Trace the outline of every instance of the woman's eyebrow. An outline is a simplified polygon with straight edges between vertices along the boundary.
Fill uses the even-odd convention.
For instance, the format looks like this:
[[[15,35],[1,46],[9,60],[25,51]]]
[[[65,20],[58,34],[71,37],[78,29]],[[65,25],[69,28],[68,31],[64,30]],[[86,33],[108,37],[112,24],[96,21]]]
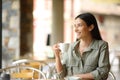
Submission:
[[[74,25],[78,25],[83,23],[77,23]]]

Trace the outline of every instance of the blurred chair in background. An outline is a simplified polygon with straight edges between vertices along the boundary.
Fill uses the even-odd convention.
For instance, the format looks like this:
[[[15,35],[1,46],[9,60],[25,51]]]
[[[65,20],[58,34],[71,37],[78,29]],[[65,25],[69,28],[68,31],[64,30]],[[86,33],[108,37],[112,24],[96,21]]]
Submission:
[[[120,49],[117,49],[113,50],[113,52],[114,56],[111,62],[112,67],[113,66],[116,59],[118,60],[118,69],[120,72]]]
[[[7,74],[11,75],[10,76],[10,80],[15,80],[13,79],[18,80],[32,80],[37,78],[34,78],[34,75],[36,71],[39,75],[38,79],[42,79],[46,80],[45,74],[41,71],[38,69],[25,65],[20,65],[18,66],[10,66],[6,68],[0,69],[0,71],[1,73],[2,71],[1,77],[4,79],[1,80],[4,80],[5,77],[2,76],[2,75]]]
[[[16,66],[22,65],[26,65],[37,69],[43,72],[45,75],[47,79],[51,79],[55,78],[53,79],[57,78],[55,76],[56,73],[55,66],[51,66],[47,63],[44,61],[37,60],[23,59],[19,59],[21,60],[17,60],[12,63],[12,65],[18,65]],[[39,76],[37,75],[40,75],[36,72],[34,73],[34,77],[36,80]],[[25,70],[21,70],[24,72],[25,72]]]
[[[106,80],[116,80],[116,78],[114,74],[110,71],[108,77],[108,79]]]

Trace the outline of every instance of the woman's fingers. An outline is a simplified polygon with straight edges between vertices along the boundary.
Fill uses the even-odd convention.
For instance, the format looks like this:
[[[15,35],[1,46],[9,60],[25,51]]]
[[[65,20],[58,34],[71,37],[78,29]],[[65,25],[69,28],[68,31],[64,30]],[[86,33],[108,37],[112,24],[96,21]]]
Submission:
[[[53,49],[55,56],[59,56],[59,55],[61,51],[59,48],[59,46],[60,45],[57,44],[53,45]]]

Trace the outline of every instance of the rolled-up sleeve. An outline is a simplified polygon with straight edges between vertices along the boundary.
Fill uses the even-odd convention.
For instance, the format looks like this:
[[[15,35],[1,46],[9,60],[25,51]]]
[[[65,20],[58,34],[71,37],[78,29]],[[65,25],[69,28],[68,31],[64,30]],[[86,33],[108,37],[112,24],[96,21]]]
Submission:
[[[57,73],[57,74],[59,78],[63,78],[63,77],[67,76],[67,72],[68,74],[67,69],[66,64],[67,66],[69,59],[68,61],[69,58],[67,57],[71,56],[68,54],[71,52],[71,48],[73,47],[70,46],[67,53],[63,53],[62,56],[62,63],[63,67],[62,65],[63,69],[60,73]]]
[[[100,48],[100,52],[99,59],[98,68],[95,68],[97,69],[91,72],[91,73],[94,77],[95,80],[106,80],[109,72],[110,71],[110,67],[109,56],[108,43],[107,42],[103,44]]]
[[[63,79],[66,75],[66,67],[67,66],[63,65],[63,70],[59,73],[57,73],[57,75],[58,79]]]

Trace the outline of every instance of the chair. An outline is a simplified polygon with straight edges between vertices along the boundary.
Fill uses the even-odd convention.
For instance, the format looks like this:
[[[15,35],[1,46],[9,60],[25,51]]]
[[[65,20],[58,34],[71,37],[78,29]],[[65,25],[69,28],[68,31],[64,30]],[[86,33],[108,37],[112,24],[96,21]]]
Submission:
[[[45,61],[35,60],[25,59],[22,59],[18,60],[14,61],[13,60],[12,65],[28,65],[34,67],[34,68],[38,68],[38,69],[42,67],[40,66],[48,65],[49,66]]]
[[[115,59],[118,59],[118,68],[120,72],[120,49],[117,49],[113,51],[115,56],[114,57],[111,63],[112,66],[113,64]]]
[[[16,79],[25,80],[23,79],[28,80],[33,80],[34,79],[33,75],[34,77],[34,72],[38,72],[39,74],[39,78],[37,79],[42,79],[47,80],[47,79],[44,73],[38,69],[34,68],[30,66],[22,65],[18,65],[20,66],[10,66],[6,68],[0,69],[0,72],[5,73],[9,73],[11,77],[11,79]],[[23,72],[21,71],[24,70],[29,70],[25,72]]]
[[[19,59],[21,60],[17,60],[12,63],[12,65],[27,65],[40,70],[44,73],[47,78],[48,79],[52,78],[54,76],[55,72],[55,68],[50,66],[49,64],[44,61],[37,60],[23,59]],[[38,77],[38,73],[35,72],[34,77],[36,80]],[[24,72],[23,69],[22,71]]]
[[[114,74],[110,71],[108,77],[108,79],[106,80],[116,80],[116,78]]]

